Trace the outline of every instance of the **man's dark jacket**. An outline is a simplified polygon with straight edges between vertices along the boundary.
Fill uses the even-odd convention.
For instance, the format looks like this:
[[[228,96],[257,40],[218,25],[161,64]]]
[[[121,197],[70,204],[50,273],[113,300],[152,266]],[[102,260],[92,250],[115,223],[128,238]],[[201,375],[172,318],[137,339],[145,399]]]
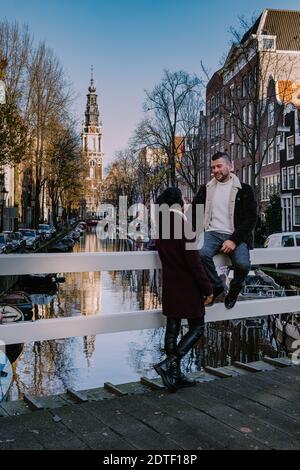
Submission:
[[[234,231],[232,235],[227,238],[238,245],[243,242],[247,244],[249,249],[253,249],[253,232],[255,228],[257,220],[257,205],[252,187],[246,183],[241,183],[241,188],[238,189],[236,196],[234,210]],[[193,206],[197,204],[205,204],[206,200],[206,186],[202,185],[193,200]],[[195,209],[192,213],[195,214]]]

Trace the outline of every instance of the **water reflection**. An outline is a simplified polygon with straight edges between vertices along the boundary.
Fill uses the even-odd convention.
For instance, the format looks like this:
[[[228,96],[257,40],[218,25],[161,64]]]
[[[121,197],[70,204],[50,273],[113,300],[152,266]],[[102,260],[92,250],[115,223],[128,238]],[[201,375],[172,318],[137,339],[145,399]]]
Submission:
[[[151,365],[159,360],[163,354],[163,329],[135,331],[60,340],[37,342],[24,345],[23,350],[13,366],[14,379],[9,398],[17,399],[25,392],[30,394],[43,395],[62,393],[67,388],[84,389],[103,386],[104,381],[119,383],[137,380],[142,376],[156,377]],[[64,273],[65,283],[59,284],[56,292],[47,292],[31,293],[31,298],[34,304],[34,318],[53,318],[82,315],[111,314],[132,310],[145,309],[158,309],[161,304],[160,289],[161,271],[133,271],[90,273]],[[245,321],[236,323],[230,321],[206,325],[206,335],[191,353],[184,359],[183,366],[186,372],[200,370],[203,365],[216,367],[229,364],[236,360],[244,362],[259,360],[265,354],[273,356],[285,354],[285,345],[274,340],[275,335],[267,320],[263,320],[259,328],[249,327]],[[102,242],[98,240],[94,231],[89,230],[74,248],[74,252],[91,252],[127,249],[127,245],[120,246]]]

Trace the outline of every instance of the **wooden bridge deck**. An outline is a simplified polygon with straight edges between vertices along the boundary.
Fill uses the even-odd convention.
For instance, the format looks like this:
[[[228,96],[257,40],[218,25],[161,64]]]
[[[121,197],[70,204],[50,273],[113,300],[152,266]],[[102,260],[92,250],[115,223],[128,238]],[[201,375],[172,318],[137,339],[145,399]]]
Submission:
[[[199,384],[195,387],[179,390],[176,394],[168,393],[157,380],[150,386],[158,388],[152,391],[144,384],[128,384],[120,385],[115,388],[108,384],[105,389],[93,390],[78,393],[70,391],[65,396],[37,398],[25,397],[25,402],[13,402],[1,403],[0,434],[0,449],[83,449],[126,450],[144,449],[149,450],[254,449],[300,449],[300,366],[287,366],[286,360],[271,363],[261,362],[249,363],[246,370],[239,364],[198,374]]]

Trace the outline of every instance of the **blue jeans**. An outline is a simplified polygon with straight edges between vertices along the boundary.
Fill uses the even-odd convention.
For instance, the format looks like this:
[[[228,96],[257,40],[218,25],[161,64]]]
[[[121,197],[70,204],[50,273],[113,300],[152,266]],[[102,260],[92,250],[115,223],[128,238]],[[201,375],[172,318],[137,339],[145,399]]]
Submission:
[[[204,264],[207,273],[214,289],[223,287],[222,281],[217,273],[213,258],[218,253],[224,241],[229,240],[229,236],[230,235],[212,231],[204,232],[204,241],[203,246],[200,251],[200,254]],[[237,246],[235,250],[228,255],[231,259],[234,270],[234,277],[230,285],[239,288],[243,286],[245,279],[249,272],[251,267],[248,247],[246,243],[242,243]]]

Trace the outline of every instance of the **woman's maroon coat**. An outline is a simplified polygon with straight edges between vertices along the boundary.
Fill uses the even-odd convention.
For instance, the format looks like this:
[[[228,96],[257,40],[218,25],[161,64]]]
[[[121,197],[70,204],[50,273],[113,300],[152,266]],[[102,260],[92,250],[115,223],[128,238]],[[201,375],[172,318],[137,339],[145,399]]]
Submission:
[[[198,250],[186,250],[186,241],[183,236],[181,239],[172,239],[161,239],[156,240],[156,244],[162,265],[162,306],[163,314],[167,316],[179,318],[199,318],[205,315],[204,297],[212,294],[212,287],[206,273]],[[175,214],[175,218],[183,216]]]

